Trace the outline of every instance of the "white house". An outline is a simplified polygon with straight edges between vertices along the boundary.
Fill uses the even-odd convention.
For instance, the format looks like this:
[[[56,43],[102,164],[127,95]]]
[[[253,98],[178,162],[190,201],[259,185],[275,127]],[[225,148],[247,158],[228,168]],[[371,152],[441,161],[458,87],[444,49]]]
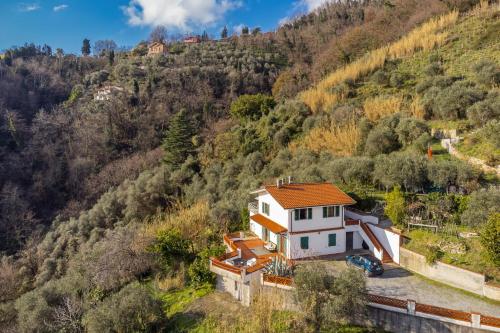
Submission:
[[[378,258],[384,262],[394,261],[399,263],[399,249],[400,235],[390,228],[380,227],[378,218],[347,207],[355,204],[355,200],[331,183],[293,183],[289,177],[288,182],[281,179],[274,185],[268,185],[250,193],[256,195],[256,200],[249,204],[250,218],[250,231],[240,232],[224,235],[224,241],[229,251],[220,258],[210,258],[210,270],[217,274],[217,289],[229,292],[244,304],[249,304],[252,296],[252,285],[261,281],[255,273],[262,272],[266,265],[275,257],[281,258],[291,263],[301,259],[310,259],[347,253],[353,250],[362,249],[369,250]]]
[[[250,212],[250,230],[264,241],[275,245],[278,252],[288,259],[297,259],[335,254],[346,252],[346,235],[344,219],[345,206],[351,205],[356,202],[337,187],[329,183],[294,183],[290,182],[286,184],[280,179],[276,185],[269,185],[252,193],[257,195],[257,209],[253,208]],[[349,246],[351,250],[357,245],[361,247],[361,242],[354,243],[354,236],[349,241]]]

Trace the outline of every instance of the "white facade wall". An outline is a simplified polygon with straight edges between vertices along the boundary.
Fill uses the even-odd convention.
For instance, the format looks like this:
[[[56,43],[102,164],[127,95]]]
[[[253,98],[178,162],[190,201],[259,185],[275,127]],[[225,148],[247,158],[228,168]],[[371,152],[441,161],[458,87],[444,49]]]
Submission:
[[[290,237],[289,246],[290,259],[295,259],[341,253],[345,252],[345,242],[346,238],[344,228],[339,230],[334,230],[318,232],[294,234],[289,236]],[[300,242],[301,237],[309,237],[309,249],[305,250],[300,248],[301,240]],[[336,234],[336,246],[329,247],[328,242],[329,234]]]
[[[378,224],[380,222],[379,221],[378,217],[372,215],[364,214],[360,213],[362,212],[357,212],[349,209],[345,209],[345,216],[348,218],[355,220],[360,220],[366,223]]]
[[[261,225],[252,220],[250,220],[250,230],[254,233],[260,238],[262,239],[263,235],[262,229],[263,229]]]
[[[289,230],[289,211],[285,209],[268,193],[262,193],[264,194],[259,194],[258,199],[258,206],[259,213],[265,216]],[[268,203],[270,206],[269,216],[262,211],[262,202]]]
[[[256,222],[252,220],[250,220],[250,230],[257,235],[260,239],[264,239],[263,229],[264,229],[261,225]],[[277,244],[278,235],[270,231],[269,232],[269,241],[273,242],[273,243]]]
[[[363,239],[359,232],[358,231],[354,231],[353,234],[353,249],[361,249],[362,247]]]
[[[343,208],[344,207],[340,206],[339,213],[338,217],[323,218],[323,205],[318,207],[312,207],[312,219],[299,220],[295,220],[294,215],[294,210],[290,210],[292,219],[292,227],[288,230],[295,232],[301,231],[316,230],[331,228],[339,228],[343,226]]]
[[[396,233],[390,231],[373,225],[367,224],[367,225],[371,230],[374,234],[380,243],[392,258],[394,262],[399,264],[400,237],[400,235]]]

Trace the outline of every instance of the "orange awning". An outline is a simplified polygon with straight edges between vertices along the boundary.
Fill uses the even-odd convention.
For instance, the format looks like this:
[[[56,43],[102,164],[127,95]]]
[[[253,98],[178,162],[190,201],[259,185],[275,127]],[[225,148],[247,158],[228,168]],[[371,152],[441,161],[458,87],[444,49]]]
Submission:
[[[260,214],[255,214],[249,218],[267,229],[272,232],[276,234],[279,234],[287,231],[288,230],[279,224]]]

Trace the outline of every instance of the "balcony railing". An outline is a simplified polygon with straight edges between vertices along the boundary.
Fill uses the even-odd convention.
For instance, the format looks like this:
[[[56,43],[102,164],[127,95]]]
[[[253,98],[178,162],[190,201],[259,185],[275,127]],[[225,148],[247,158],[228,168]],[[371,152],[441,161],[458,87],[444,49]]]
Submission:
[[[258,212],[258,203],[257,201],[253,201],[248,204],[248,208],[249,212],[253,214],[257,214]]]

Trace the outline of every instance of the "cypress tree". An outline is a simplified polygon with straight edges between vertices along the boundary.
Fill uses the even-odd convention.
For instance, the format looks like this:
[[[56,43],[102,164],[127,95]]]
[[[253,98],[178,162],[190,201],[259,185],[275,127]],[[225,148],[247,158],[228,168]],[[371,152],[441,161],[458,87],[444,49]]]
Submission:
[[[162,146],[165,153],[164,156],[164,162],[173,169],[179,168],[186,159],[190,155],[194,152],[194,146],[192,140],[194,133],[192,125],[185,109],[181,109],[172,119],[168,127]]]
[[[226,39],[228,36],[228,31],[227,26],[224,26],[223,30],[221,32],[221,37],[222,39]]]
[[[81,51],[83,56],[89,56],[91,52],[90,40],[86,38],[83,41]]]

